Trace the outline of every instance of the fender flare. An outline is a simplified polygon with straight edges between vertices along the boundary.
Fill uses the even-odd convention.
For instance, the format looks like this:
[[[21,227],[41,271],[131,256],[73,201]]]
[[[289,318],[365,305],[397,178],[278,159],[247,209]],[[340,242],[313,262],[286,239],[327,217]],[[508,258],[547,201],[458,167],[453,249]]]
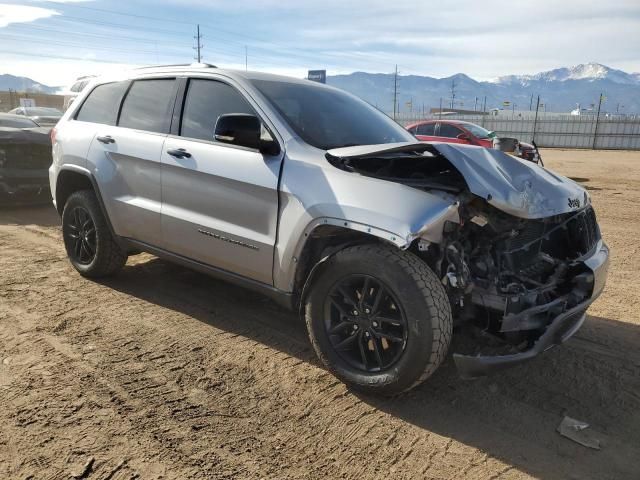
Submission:
[[[90,182],[99,204],[102,213],[112,236],[118,245],[125,250],[129,247],[124,240],[116,234],[105,206],[98,183],[93,174],[88,170],[79,166],[71,164],[65,164],[60,167],[56,176],[56,209],[61,217],[65,205],[59,205],[57,199],[62,174],[65,172],[70,172],[81,175],[87,178]]]
[[[328,217],[320,217],[311,221],[305,229],[295,252],[294,261],[296,266],[311,234],[318,228],[327,225],[334,226],[353,231],[353,232],[366,234],[391,244],[401,249],[407,248],[410,244],[406,239],[399,235],[385,230],[361,223],[347,220]],[[307,275],[296,299],[297,305],[294,305],[299,313],[303,313],[305,299],[318,273],[327,261],[337,253],[343,249],[361,242],[356,241],[350,241],[331,247],[323,252],[319,260],[313,264]]]

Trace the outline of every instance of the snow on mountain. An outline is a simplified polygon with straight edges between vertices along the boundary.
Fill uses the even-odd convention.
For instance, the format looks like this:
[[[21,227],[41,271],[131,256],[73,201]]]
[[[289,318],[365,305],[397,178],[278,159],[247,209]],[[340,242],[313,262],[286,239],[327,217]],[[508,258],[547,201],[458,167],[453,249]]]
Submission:
[[[524,86],[530,85],[534,82],[563,82],[571,80],[585,80],[589,81],[602,80],[607,80],[614,83],[630,85],[636,84],[640,84],[640,75],[627,73],[620,70],[614,69],[598,63],[592,62],[585,64],[581,64],[574,66],[555,69],[531,75],[511,75],[499,77],[493,81],[493,83],[504,84],[518,84]]]
[[[568,112],[574,109],[576,104],[586,105],[597,104],[600,94],[605,93],[604,111],[615,110],[618,105],[624,105],[624,113],[640,113],[640,73],[628,73],[596,63],[588,63],[565,68],[560,68],[531,75],[511,75],[500,77],[492,81],[477,81],[463,74],[458,74],[444,78],[437,78],[413,75],[401,76],[399,80],[398,103],[402,112],[438,108],[441,103],[445,109],[450,105],[452,81],[455,89],[455,107],[474,110],[483,108],[486,99],[486,109],[501,108],[506,100],[524,110],[532,108],[538,95],[549,111]],[[393,112],[393,74],[373,74],[359,72],[349,75],[328,76],[328,83],[353,93],[386,112]]]

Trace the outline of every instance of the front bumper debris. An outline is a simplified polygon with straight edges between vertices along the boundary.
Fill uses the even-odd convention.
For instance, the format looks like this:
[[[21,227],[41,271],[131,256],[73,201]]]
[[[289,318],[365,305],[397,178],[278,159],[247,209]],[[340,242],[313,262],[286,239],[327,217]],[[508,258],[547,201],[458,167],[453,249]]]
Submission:
[[[473,378],[485,376],[496,371],[520,364],[532,359],[553,347],[562,344],[577,332],[585,320],[587,307],[602,293],[606,280],[609,262],[609,250],[606,244],[600,239],[593,255],[584,260],[585,266],[589,268],[594,276],[593,291],[589,299],[558,315],[551,321],[544,332],[529,350],[514,354],[497,356],[471,356],[459,354],[453,355],[456,366],[462,378]]]

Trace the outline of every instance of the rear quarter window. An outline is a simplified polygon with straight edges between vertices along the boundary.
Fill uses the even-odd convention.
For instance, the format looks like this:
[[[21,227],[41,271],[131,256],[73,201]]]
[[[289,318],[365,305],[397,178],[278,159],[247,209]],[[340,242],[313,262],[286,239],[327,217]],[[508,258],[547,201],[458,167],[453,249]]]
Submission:
[[[89,122],[110,125],[116,125],[118,111],[121,100],[128,86],[128,82],[117,82],[100,85],[93,89],[80,108],[75,118],[79,121]]]
[[[418,126],[417,129],[417,135],[434,136],[435,126],[434,122],[429,124],[423,124]]]
[[[122,108],[118,126],[158,133],[168,133],[175,95],[174,91],[175,79],[153,79],[151,80],[139,80],[134,82],[126,96]]]

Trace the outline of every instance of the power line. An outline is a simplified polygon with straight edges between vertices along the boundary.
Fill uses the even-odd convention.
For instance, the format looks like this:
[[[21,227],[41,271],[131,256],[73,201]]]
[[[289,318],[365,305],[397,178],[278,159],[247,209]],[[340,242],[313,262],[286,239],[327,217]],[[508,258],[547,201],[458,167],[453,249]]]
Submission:
[[[378,55],[360,52],[342,52],[338,55],[321,52],[315,52],[309,53],[277,43],[268,42],[279,50],[267,49],[258,45],[251,47],[255,49],[272,52],[280,55],[282,49],[287,50],[287,56],[292,56],[291,51],[298,51],[303,53],[296,55],[307,60],[313,56],[321,56],[325,58],[344,60],[344,57],[354,57],[371,61],[377,59],[390,62],[393,58],[392,54],[382,57]],[[59,17],[51,17],[56,20],[69,21],[80,23],[85,23],[103,26],[107,26],[130,30],[132,29],[158,33],[175,36],[180,34],[168,32],[164,29],[160,29],[147,27],[143,28],[138,25],[125,24],[105,21],[100,21],[67,15]],[[88,7],[67,3],[65,6],[101,11],[114,14],[136,18],[143,18],[155,21],[170,22],[175,22],[187,24],[192,24],[191,22],[140,15],[103,9],[97,9],[93,7]],[[224,32],[241,38],[242,40],[224,39],[225,42],[231,42],[246,45],[246,39],[252,39],[258,42],[262,43],[266,40],[259,38],[233,32],[219,27],[200,24],[203,28],[218,32]],[[223,38],[218,35],[217,38]]]
[[[66,16],[68,17],[53,17],[56,21],[60,21],[77,24],[83,24],[85,23],[94,25],[114,27],[120,29],[130,30],[134,29],[138,31],[153,32],[166,32],[163,30],[144,28],[142,28],[132,25],[118,24],[111,22],[104,22]],[[269,58],[273,59],[275,64],[294,66],[298,68],[302,68],[300,63],[294,63],[283,60],[281,56],[266,55],[262,55],[262,58]],[[216,50],[209,48],[209,51],[216,52],[223,56],[230,57],[235,57],[237,54],[230,54],[228,50]],[[173,36],[178,36],[183,39],[184,34],[180,34],[173,32],[175,33],[166,33],[166,35]],[[114,38],[112,34],[110,38]],[[223,42],[217,42],[221,44]],[[289,53],[288,56],[292,56]],[[118,38],[120,37],[118,33]]]
[[[164,36],[184,37],[188,34],[184,33],[170,32],[165,29],[144,27],[137,25],[101,21],[66,15],[65,16],[51,17],[47,20],[54,21],[62,21],[102,26],[106,26],[133,31],[142,31],[158,33]]]
[[[109,39],[113,39],[113,35],[84,32],[78,32],[66,30],[60,30],[25,24],[12,24],[7,28],[8,32],[15,28],[21,29],[34,30],[55,33],[63,35],[82,36],[101,38]],[[169,42],[160,40],[144,39],[146,38],[128,36],[118,35],[118,40],[122,40],[122,39],[135,41],[138,43],[143,43],[172,46],[179,46],[174,42]],[[187,46],[185,42],[185,47]]]
[[[27,41],[31,43],[36,43],[49,45],[64,46],[80,48],[88,47],[87,48],[110,51],[110,52],[139,54],[150,55],[155,55],[155,51],[136,50],[105,46],[93,46],[87,47],[87,45],[70,42],[45,40],[36,40],[27,36],[0,34],[0,38],[11,40]]]
[[[247,46],[246,39],[253,39],[258,45],[251,45],[253,50],[272,53],[270,58],[274,59],[270,63],[293,66],[301,68],[303,64],[315,56],[341,63],[350,59],[357,59],[369,62],[392,62],[393,54],[387,54],[380,55],[362,52],[340,52],[339,54],[322,52],[308,52],[277,43],[269,42],[274,48],[266,48],[258,44],[265,43],[264,39],[250,36],[245,33],[238,33],[215,26],[199,25],[216,33],[223,32],[241,39],[224,38],[225,43],[235,43]],[[64,14],[50,20],[111,27],[116,28],[162,34],[163,38],[170,36],[184,38],[184,34],[169,32],[164,28],[142,27],[138,24],[119,23],[110,21],[102,21]],[[192,25],[191,21],[157,17],[75,4],[65,3],[64,8],[73,8],[110,14],[139,19],[144,19],[156,22],[165,22],[187,24]],[[287,58],[297,57],[302,61],[293,63],[282,59],[284,53]],[[247,66],[247,55],[245,50],[245,69]],[[209,35],[213,38],[223,38],[224,37]],[[219,52],[228,56],[228,51]],[[47,2],[53,3],[60,7],[59,2]],[[118,39],[125,38],[118,34]],[[135,36],[127,38],[134,40]],[[262,59],[266,55],[261,55]]]
[[[176,23],[193,24],[193,22],[174,19],[169,19],[137,14],[127,13],[119,11],[112,10],[93,7],[84,6],[73,4],[65,3],[64,8],[68,7],[79,8],[81,9],[113,14],[131,17],[165,22]],[[49,0],[44,3],[50,3],[55,4],[59,6],[61,2],[59,2]]]
[[[89,59],[81,57],[66,56],[60,55],[43,54],[31,53],[25,53],[23,52],[17,53],[13,50],[0,50],[0,53],[10,54],[16,56],[28,56],[52,59],[77,60],[85,62],[101,63],[116,64],[122,64],[125,62],[119,61],[115,61],[100,59]]]

